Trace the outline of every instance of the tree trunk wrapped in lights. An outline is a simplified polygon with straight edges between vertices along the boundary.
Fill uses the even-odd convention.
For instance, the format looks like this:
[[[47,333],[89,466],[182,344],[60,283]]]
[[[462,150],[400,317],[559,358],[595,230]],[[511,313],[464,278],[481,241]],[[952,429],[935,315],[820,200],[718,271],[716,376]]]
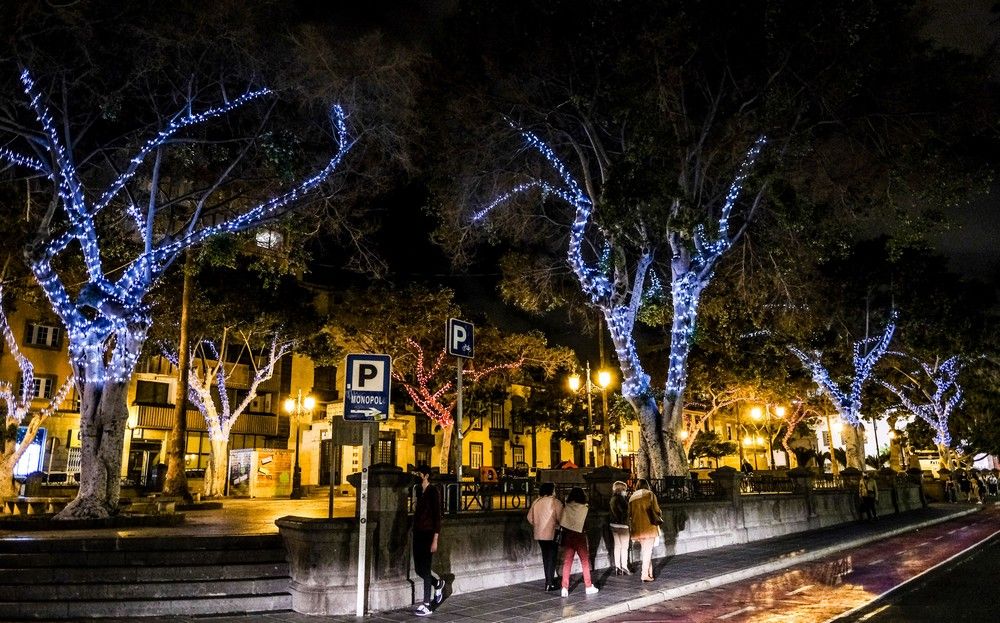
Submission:
[[[446,349],[441,349],[430,368],[426,368],[423,349],[416,341],[407,338],[406,343],[415,356],[414,373],[416,383],[408,379],[402,371],[393,369],[393,379],[400,383],[419,409],[441,427],[442,439],[439,460],[439,471],[447,474],[450,470],[451,449],[454,432],[454,418],[453,414],[457,400],[457,395],[454,390],[456,379],[452,376],[444,380],[444,362],[448,360]],[[477,382],[493,374],[519,369],[526,359],[522,357],[514,361],[494,365],[479,369],[472,367],[463,370],[463,379],[472,382]]]
[[[251,229],[288,211],[301,197],[320,186],[336,171],[351,146],[342,109],[334,105],[329,113],[338,145],[332,157],[314,175],[260,203],[246,205],[234,214],[212,213],[221,187],[245,152],[241,153],[206,190],[191,197],[188,214],[180,215],[174,202],[160,202],[159,184],[164,180],[164,151],[189,128],[223,116],[271,93],[266,89],[250,90],[219,105],[196,113],[192,101],[120,166],[110,163],[101,172],[112,179],[97,196],[87,193],[75,159],[67,121],[59,130],[28,70],[21,72],[21,82],[40,130],[27,142],[39,157],[29,156],[6,147],[0,149],[0,160],[35,171],[50,180],[56,188],[51,204],[37,226],[37,234],[25,252],[26,261],[54,311],[66,328],[70,358],[80,391],[81,481],[79,495],[56,518],[104,518],[116,511],[119,497],[122,450],[127,416],[126,395],[129,381],[153,320],[146,300],[150,290],[182,251],[217,236]],[[134,244],[132,257],[123,264],[117,256],[114,269],[105,267],[97,221],[105,209],[120,211],[115,243]],[[80,289],[68,286],[75,278],[63,271],[71,257],[86,274]]]
[[[523,131],[523,135],[529,147],[538,152],[557,174],[559,184],[535,180],[516,186],[473,215],[472,222],[480,222],[496,207],[521,193],[536,189],[565,201],[575,210],[567,252],[568,262],[590,304],[602,313],[614,346],[622,374],[622,394],[635,410],[641,427],[638,473],[656,478],[687,473],[688,463],[681,434],[688,359],[697,318],[700,296],[711,281],[717,262],[742,234],[747,225],[730,232],[729,219],[746,180],[766,140],[762,136],[749,148],[713,223],[714,235],[708,234],[702,223],[688,237],[678,224],[667,225],[666,231],[656,232],[649,228],[640,228],[637,256],[630,260],[626,246],[618,244],[607,228],[600,228],[610,267],[608,272],[598,263],[590,263],[584,255],[584,241],[589,232],[596,199],[590,184],[581,186],[553,150],[532,132]],[[650,285],[655,286],[660,279],[669,280],[673,310],[669,357],[663,399],[659,402],[637,352],[634,335],[636,317]],[[655,253],[665,242],[671,255],[668,276],[656,274]],[[677,199],[669,208],[671,216],[676,216],[683,208]],[[748,214],[747,221],[762,196],[758,193]]]
[[[893,311],[881,337],[856,341],[853,346],[853,374],[846,392],[833,379],[822,363],[822,354],[819,350],[807,353],[795,347],[789,346],[789,351],[794,354],[811,373],[813,380],[821,391],[829,398],[841,419],[849,427],[846,438],[848,466],[864,471],[864,431],[861,417],[863,388],[869,379],[877,362],[886,354],[896,328],[896,312]],[[870,350],[865,350],[866,345],[875,342]]]
[[[938,450],[942,466],[953,469],[954,465],[949,428],[949,422],[953,411],[962,401],[963,390],[958,381],[958,376],[961,370],[961,360],[957,355],[942,362],[936,361],[929,363],[917,361],[924,375],[934,386],[933,392],[927,389],[926,383],[917,378],[919,374],[896,369],[908,380],[909,386],[894,385],[880,379],[879,383],[898,397],[904,408],[926,422],[935,432],[934,442]]]
[[[210,440],[210,455],[204,478],[203,496],[218,497],[224,495],[228,461],[228,444],[231,431],[236,422],[256,398],[260,384],[272,378],[277,364],[292,348],[294,343],[274,335],[267,346],[254,353],[252,332],[239,331],[241,346],[240,355],[235,363],[227,363],[225,353],[229,352],[230,341],[229,328],[225,328],[218,349],[213,342],[202,340],[193,350],[189,357],[188,383],[190,400],[204,417]],[[239,362],[249,359],[253,372],[243,400],[235,406],[230,403],[227,389]],[[176,367],[179,362],[177,353],[167,353],[167,357]],[[212,393],[213,386],[218,391],[219,400],[217,405]]]

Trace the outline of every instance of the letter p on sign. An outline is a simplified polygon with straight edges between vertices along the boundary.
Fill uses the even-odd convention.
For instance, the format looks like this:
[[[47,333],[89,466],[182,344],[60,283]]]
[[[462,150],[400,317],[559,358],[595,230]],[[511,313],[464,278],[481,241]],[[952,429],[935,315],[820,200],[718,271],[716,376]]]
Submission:
[[[448,353],[453,356],[472,359],[474,355],[474,324],[453,318],[448,321],[446,332],[446,336]]]

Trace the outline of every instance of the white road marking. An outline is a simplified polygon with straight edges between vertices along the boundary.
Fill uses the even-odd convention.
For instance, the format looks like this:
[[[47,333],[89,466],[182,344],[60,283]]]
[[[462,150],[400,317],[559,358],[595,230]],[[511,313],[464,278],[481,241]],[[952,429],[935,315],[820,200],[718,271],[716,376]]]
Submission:
[[[885,561],[884,557],[883,559],[879,559],[872,561],[867,565],[869,566],[873,566]]]
[[[723,620],[728,619],[742,613],[755,611],[757,609],[753,606],[747,606],[743,608],[717,617],[718,620]]]
[[[787,596],[795,595],[806,591],[814,587],[812,585],[806,585],[786,593]]]
[[[933,540],[937,541],[943,539],[944,537],[942,534],[941,536],[935,537]]]
[[[863,616],[858,619],[860,621],[866,621],[872,618],[890,607],[890,605],[885,605]]]
[[[919,547],[924,546],[929,544],[928,540],[918,544],[917,547]]]

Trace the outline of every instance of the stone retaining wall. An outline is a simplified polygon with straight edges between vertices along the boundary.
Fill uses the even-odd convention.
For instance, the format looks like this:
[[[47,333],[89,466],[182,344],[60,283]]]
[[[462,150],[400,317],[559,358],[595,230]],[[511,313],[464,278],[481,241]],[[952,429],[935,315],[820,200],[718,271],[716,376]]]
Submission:
[[[724,500],[664,504],[664,541],[653,550],[657,558],[757,540],[858,520],[856,489],[812,491],[808,483],[800,483],[802,493],[739,495],[739,472],[719,470],[712,475],[727,496]],[[438,552],[434,555],[434,570],[448,580],[451,593],[462,593],[535,580],[541,585],[543,574],[539,550],[522,510],[447,515],[444,520]],[[310,520],[288,517],[277,520],[291,563],[293,607],[298,612],[323,616],[354,613],[357,548],[357,524],[352,520]],[[422,597],[422,581],[412,571],[405,517],[405,495],[398,494],[413,484],[409,476],[398,474],[372,474],[371,487],[393,490],[374,493],[380,504],[370,511],[371,540],[374,546],[369,567],[368,611],[405,607]],[[602,495],[594,495],[586,526],[594,568],[609,567],[610,534]],[[920,508],[919,485],[888,478],[881,483],[879,503],[880,515]],[[617,477],[597,485],[601,490]],[[633,548],[632,560],[638,559],[638,549]],[[579,572],[579,562],[574,562],[574,574]]]

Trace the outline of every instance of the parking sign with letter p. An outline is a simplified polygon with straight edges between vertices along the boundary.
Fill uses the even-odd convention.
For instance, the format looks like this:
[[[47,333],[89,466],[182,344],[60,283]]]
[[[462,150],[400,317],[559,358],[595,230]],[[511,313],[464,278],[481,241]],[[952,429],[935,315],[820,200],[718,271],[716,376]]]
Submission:
[[[450,355],[470,359],[474,357],[474,325],[468,322],[452,318],[448,320],[446,331],[447,348]]]

